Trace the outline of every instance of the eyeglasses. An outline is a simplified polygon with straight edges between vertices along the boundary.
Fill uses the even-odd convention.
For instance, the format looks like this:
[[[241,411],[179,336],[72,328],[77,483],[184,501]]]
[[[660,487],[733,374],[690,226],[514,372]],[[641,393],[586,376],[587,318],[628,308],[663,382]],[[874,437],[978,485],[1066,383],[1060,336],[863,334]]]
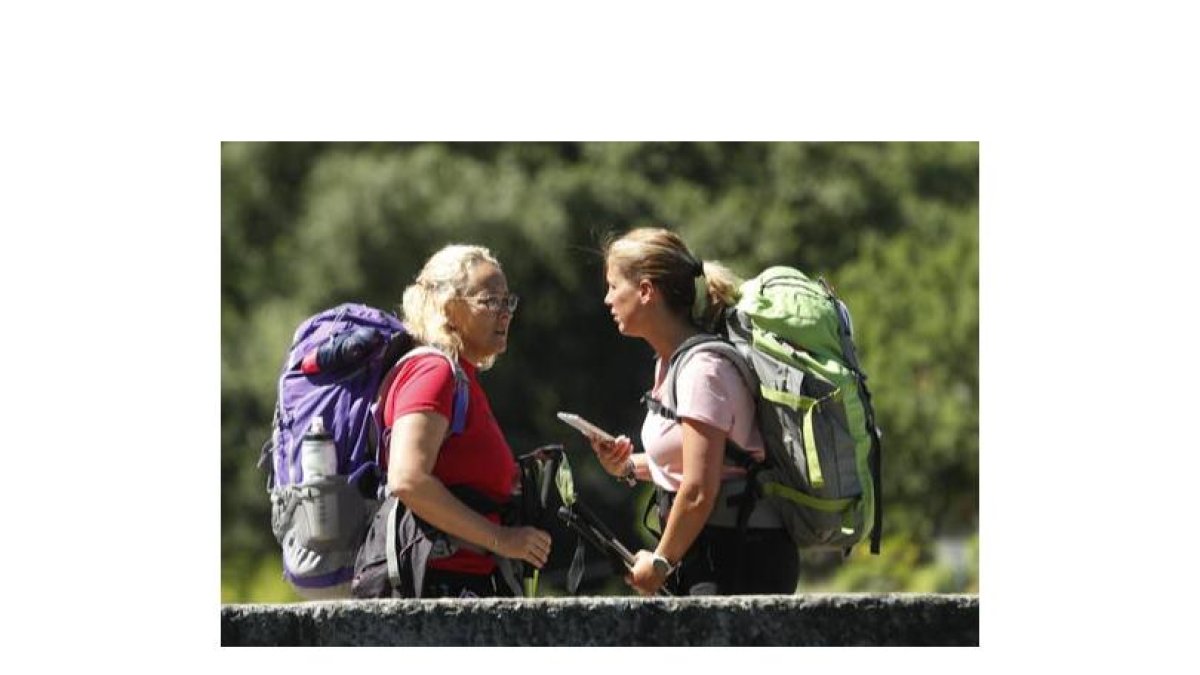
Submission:
[[[475,296],[467,298],[479,306],[484,308],[494,313],[499,313],[506,308],[509,313],[514,313],[519,303],[519,296],[515,294],[511,294],[506,296]]]

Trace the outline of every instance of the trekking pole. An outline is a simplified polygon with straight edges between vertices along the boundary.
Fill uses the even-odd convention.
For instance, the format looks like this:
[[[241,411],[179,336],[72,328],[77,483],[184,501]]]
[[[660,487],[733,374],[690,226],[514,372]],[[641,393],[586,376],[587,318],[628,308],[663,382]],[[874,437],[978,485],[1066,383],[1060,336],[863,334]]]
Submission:
[[[579,504],[581,511],[595,526],[599,530],[601,534],[619,553],[627,569],[631,570],[636,556],[623,545],[612,531],[583,504]],[[673,597],[673,594],[664,587],[660,587],[657,594],[662,596]]]
[[[555,469],[547,475],[552,474],[562,502],[557,514],[569,528],[575,531],[579,537],[608,557],[613,563],[618,564],[626,570],[631,570],[635,560],[635,555],[621,543],[615,534],[603,522],[581,503],[577,499],[570,465],[562,446],[558,445],[555,453],[550,453],[548,458]],[[547,504],[548,480],[541,488],[542,503]],[[670,596],[670,592],[663,587],[658,594]],[[584,549],[580,548],[576,552],[581,554]]]
[[[548,508],[550,487],[554,482],[555,475],[564,455],[564,447],[560,444],[553,444],[540,447],[535,452],[541,453],[540,461],[544,462],[541,472],[538,499],[538,519],[537,526],[549,529],[546,517],[546,509]],[[530,598],[536,595],[540,577],[540,569],[534,568]]]
[[[607,555],[615,562],[619,563],[628,571],[632,569],[636,556],[618,540],[604,524],[593,516],[579,503],[574,504],[582,510],[578,513],[572,508],[560,507],[558,514],[565,523],[591,545]],[[661,596],[671,597],[674,595],[664,587],[660,587],[656,593]]]
[[[548,529],[546,510],[548,506],[550,485],[564,456],[564,447],[560,444],[547,444],[539,447],[517,458],[521,474],[522,493],[521,498],[521,522],[525,525]],[[524,595],[528,597],[536,597],[540,576],[540,569],[534,567],[529,575],[522,574]]]

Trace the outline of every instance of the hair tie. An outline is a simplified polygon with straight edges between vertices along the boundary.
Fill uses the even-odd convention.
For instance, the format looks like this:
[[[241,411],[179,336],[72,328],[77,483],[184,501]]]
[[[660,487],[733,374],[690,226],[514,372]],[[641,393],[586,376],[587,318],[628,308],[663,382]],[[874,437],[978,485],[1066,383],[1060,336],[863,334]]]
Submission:
[[[707,279],[702,272],[694,278],[694,298],[691,313],[694,320],[699,323],[702,319],[709,303]]]

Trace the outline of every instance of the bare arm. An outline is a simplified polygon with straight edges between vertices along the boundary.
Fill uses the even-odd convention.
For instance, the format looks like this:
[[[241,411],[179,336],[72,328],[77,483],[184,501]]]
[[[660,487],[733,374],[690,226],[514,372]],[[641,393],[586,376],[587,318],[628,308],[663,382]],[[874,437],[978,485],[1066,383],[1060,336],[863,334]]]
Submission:
[[[677,563],[691,546],[703,528],[716,503],[716,498],[720,488],[720,479],[726,439],[726,433],[708,424],[685,418],[679,421],[683,440],[683,477],[656,552],[669,560]]]
[[[680,426],[683,442],[683,477],[655,553],[677,565],[699,535],[714,507],[719,489],[726,433],[707,424],[682,417]],[[628,578],[631,585],[642,594],[653,594],[666,579],[653,570],[648,552],[640,551]]]
[[[430,524],[442,531],[469,543],[507,557],[521,559],[540,567],[545,564],[550,548],[550,536],[544,532],[530,527],[507,528],[493,523],[461,502],[432,473],[440,448],[449,426],[447,419],[436,412],[415,412],[404,415],[397,419],[393,428],[389,452],[388,491]]]

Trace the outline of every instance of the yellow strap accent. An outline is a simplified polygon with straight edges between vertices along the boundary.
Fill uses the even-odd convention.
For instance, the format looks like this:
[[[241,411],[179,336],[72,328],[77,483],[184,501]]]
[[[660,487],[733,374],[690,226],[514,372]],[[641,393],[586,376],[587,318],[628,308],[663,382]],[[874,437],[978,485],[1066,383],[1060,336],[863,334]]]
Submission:
[[[819,461],[818,452],[813,429],[813,415],[817,407],[814,405],[805,412],[803,423],[803,433],[806,459],[808,467],[809,481],[814,488],[824,488],[824,480]]]
[[[762,485],[764,494],[785,499],[822,511],[833,513],[840,513],[851,507],[855,500],[850,498],[842,499],[822,499],[805,494],[780,483],[769,482]]]
[[[856,530],[854,526],[855,516],[854,510],[848,509],[843,514],[841,530],[842,534],[849,536],[854,534]]]
[[[780,404],[788,406],[793,409],[798,410],[809,410],[817,401],[813,398],[772,389],[762,385],[760,388],[760,393],[764,399]]]
[[[826,401],[835,399],[842,393],[840,388],[819,399],[777,390],[761,385],[760,392],[763,398],[772,402],[788,406],[795,410],[805,410],[802,433],[809,480],[814,488],[823,488],[825,484],[822,470],[820,465],[813,424],[813,416],[819,404]]]

